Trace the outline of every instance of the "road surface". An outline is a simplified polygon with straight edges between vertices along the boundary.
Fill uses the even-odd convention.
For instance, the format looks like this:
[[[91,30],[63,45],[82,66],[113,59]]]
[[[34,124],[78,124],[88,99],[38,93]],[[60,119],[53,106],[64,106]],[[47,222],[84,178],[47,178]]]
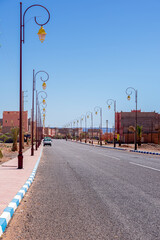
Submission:
[[[95,147],[63,140],[54,140],[52,147],[48,146],[44,147],[43,155],[38,170],[35,180],[13,217],[2,239],[7,240],[26,240],[36,239],[49,240],[160,240],[160,157],[153,156]]]

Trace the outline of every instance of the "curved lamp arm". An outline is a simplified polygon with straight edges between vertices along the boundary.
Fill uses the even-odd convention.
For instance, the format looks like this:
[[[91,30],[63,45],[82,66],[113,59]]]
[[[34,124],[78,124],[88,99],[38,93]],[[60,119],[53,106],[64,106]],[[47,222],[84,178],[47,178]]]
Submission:
[[[86,114],[87,118],[89,118],[89,115],[92,116],[92,112],[88,111]]]
[[[37,99],[40,93],[46,95],[44,96],[45,97],[41,96],[42,99],[46,99],[47,97],[47,93],[44,91],[39,91],[37,94]]]
[[[101,111],[101,107],[100,106],[96,106],[94,109],[96,115],[98,112],[99,111]]]
[[[22,42],[24,43],[25,35],[25,15],[28,10],[33,7],[41,7],[45,9],[47,11],[48,15],[48,20],[44,23],[38,23],[36,17],[34,17],[35,23],[40,26],[43,26],[49,22],[50,18],[50,14],[48,10],[48,9],[43,6],[38,4],[34,4],[34,5],[29,6],[25,11],[23,15],[23,20],[22,24],[23,30],[23,38]]]
[[[126,93],[128,96],[128,100],[130,100],[130,97],[134,90],[136,96],[137,91],[132,87],[129,87],[126,89]]]
[[[49,74],[46,72],[41,70],[39,71],[35,74],[35,81],[36,79],[37,74],[41,73],[45,73],[47,76],[47,77],[44,81],[42,76],[41,78],[40,76],[41,81],[44,82],[48,81],[49,77]]]
[[[111,106],[113,103],[114,105],[114,111],[116,111],[116,100],[110,99],[108,99],[106,103],[107,103],[109,110]]]

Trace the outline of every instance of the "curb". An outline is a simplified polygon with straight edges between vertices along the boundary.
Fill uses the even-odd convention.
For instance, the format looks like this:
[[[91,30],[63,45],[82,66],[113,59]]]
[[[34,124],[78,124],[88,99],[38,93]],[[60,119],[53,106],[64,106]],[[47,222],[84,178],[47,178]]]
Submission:
[[[0,217],[0,237],[1,237],[5,230],[14,213],[24,196],[30,187],[35,177],[36,173],[41,157],[43,148],[42,147],[40,154],[40,155],[31,174],[27,181],[26,182],[23,186],[15,196],[9,204],[8,207],[6,207]]]
[[[143,151],[135,150],[130,150],[130,152],[133,152],[146,154],[159,155],[160,155],[160,153],[154,152]]]
[[[154,152],[142,151],[136,150],[132,150],[121,148],[114,147],[116,148],[112,147],[102,146],[98,145],[94,145],[86,143],[81,142],[77,142],[75,143],[84,144],[90,146],[98,147],[103,148],[105,148],[117,150],[126,151],[140,153],[147,154],[156,155],[160,155],[160,153]],[[73,142],[72,140],[71,142]]]

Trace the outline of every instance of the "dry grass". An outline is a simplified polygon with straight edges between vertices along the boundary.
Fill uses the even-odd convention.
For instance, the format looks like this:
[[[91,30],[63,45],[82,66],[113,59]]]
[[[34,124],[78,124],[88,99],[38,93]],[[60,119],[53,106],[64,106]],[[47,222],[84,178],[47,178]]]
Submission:
[[[12,149],[12,143],[0,143],[0,148],[2,152],[3,156],[4,157],[0,159],[0,165],[3,163],[8,161],[9,160],[14,158],[18,155],[18,151],[13,152],[11,149]],[[25,148],[22,150],[25,151],[31,146],[29,146],[25,144]]]

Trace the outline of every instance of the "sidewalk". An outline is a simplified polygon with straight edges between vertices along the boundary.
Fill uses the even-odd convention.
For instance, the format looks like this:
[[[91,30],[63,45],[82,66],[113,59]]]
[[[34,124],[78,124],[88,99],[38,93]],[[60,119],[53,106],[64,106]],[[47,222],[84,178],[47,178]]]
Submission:
[[[8,206],[11,202],[11,200],[13,204],[15,197],[15,196],[18,192],[19,197],[18,198],[18,204],[16,203],[18,205],[20,201],[31,184],[34,178],[38,164],[37,160],[38,161],[42,151],[43,146],[40,146],[38,150],[34,152],[34,156],[31,156],[31,150],[29,149],[25,152],[23,154],[23,169],[18,169],[18,159],[17,157],[4,163],[0,166],[0,220],[2,220],[2,215],[4,215],[4,209],[8,208],[12,207]],[[29,185],[27,186],[25,191],[25,185]],[[0,237],[1,235],[1,228],[0,230]],[[15,207],[14,210],[16,209]]]

